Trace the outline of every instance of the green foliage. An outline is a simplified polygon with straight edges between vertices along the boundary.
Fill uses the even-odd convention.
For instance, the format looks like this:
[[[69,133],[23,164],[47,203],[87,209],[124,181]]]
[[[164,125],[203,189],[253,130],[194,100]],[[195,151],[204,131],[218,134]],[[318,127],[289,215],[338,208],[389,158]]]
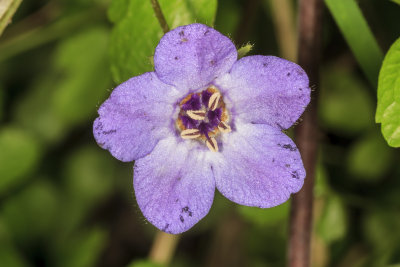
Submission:
[[[391,0],[391,1],[400,5],[400,0]]]
[[[287,202],[275,207],[266,209],[262,209],[254,207],[238,206],[239,213],[243,216],[243,218],[249,221],[255,225],[262,227],[270,226],[278,224],[282,222],[288,218],[290,205],[289,202]]]
[[[379,68],[383,58],[382,53],[372,33],[355,0],[324,0],[327,6],[334,18],[363,71],[373,87],[375,87],[377,83]]]
[[[11,127],[5,127],[0,129],[0,178],[0,194],[5,192],[13,186],[17,185],[28,178],[27,174],[32,171],[33,171],[41,156],[42,152],[40,146],[35,137],[18,128],[9,126]]]
[[[1,209],[1,215],[9,231],[15,240],[20,244],[26,245],[34,243],[34,240],[40,237],[46,237],[50,239],[48,232],[54,230],[56,219],[56,215],[58,211],[58,193],[55,187],[46,180],[37,179],[39,180],[19,193],[15,195],[4,204]],[[27,222],[29,222],[29,227],[27,227]]]
[[[0,266],[19,267],[28,267],[29,265],[24,261],[22,256],[18,253],[18,250],[13,247],[12,244],[4,243],[0,241],[0,248],[1,246],[0,253]]]
[[[343,202],[340,197],[336,195],[330,194],[326,199],[324,205],[322,214],[316,226],[317,231],[320,237],[327,243],[331,243],[338,240],[344,238],[347,232],[348,222],[346,208]]]
[[[98,148],[93,145],[91,146],[84,146],[75,151],[68,156],[65,162],[65,167],[63,170],[63,178],[65,193],[66,204],[64,206],[65,212],[61,215],[62,219],[60,223],[62,227],[61,235],[67,235],[74,230],[81,221],[85,219],[96,204],[101,203],[114,188],[113,186],[115,177],[113,176],[115,168],[113,162],[104,151],[99,152]]]
[[[373,103],[366,89],[366,86],[349,71],[340,67],[331,67],[323,71],[322,76],[321,90],[319,112],[321,123],[327,129],[339,134],[351,136],[362,132],[372,126],[373,120]]]
[[[109,19],[116,24],[112,33],[110,50],[111,56],[111,69],[114,81],[120,83],[133,76],[141,74],[148,71],[152,71],[151,57],[152,57],[156,46],[163,33],[149,1],[133,0],[116,0],[112,2],[109,11]],[[217,4],[217,0],[161,0],[160,3],[163,13],[170,28],[172,29],[178,26],[198,22],[213,25]]]
[[[85,120],[94,113],[93,108],[105,95],[104,85],[108,83],[109,81],[106,53],[108,46],[108,30],[104,28],[93,28],[78,34],[65,41],[59,46],[55,59],[55,67],[65,79],[60,83],[52,98],[52,108],[57,117],[68,124],[76,124]]]
[[[162,267],[165,266],[157,263],[155,263],[149,260],[135,260],[126,267]]]
[[[400,147],[400,69],[400,38],[398,38],[386,54],[379,76],[378,91],[378,104],[375,118],[377,122],[382,124],[382,128],[381,128],[383,135],[390,146],[396,147]]]
[[[2,87],[1,86],[0,84],[0,121],[2,120],[4,111],[4,92]]]
[[[368,243],[373,249],[373,254],[371,260],[371,266],[385,266],[394,261],[391,258],[399,259],[397,257],[400,250],[399,243],[400,245],[400,231],[398,231],[398,226],[400,223],[400,214],[397,210],[379,209],[373,209],[366,214],[363,222],[362,228],[364,236]]]
[[[59,140],[66,134],[69,127],[79,124],[86,120],[90,117],[94,117],[95,112],[95,108],[105,96],[107,94],[106,87],[110,82],[110,76],[107,63],[108,34],[108,30],[102,27],[95,27],[76,34],[65,40],[59,45],[54,55],[54,61],[52,70],[41,77],[39,77],[33,88],[19,104],[16,109],[16,118],[24,127],[29,129],[46,142],[54,142]]]
[[[99,228],[94,228],[87,231],[84,231],[73,236],[65,243],[62,243],[56,252],[55,266],[60,267],[67,267],[71,266],[78,267],[87,267],[96,266],[99,257],[106,244],[107,235],[106,235],[105,231]]]
[[[392,162],[393,151],[389,148],[381,137],[373,132],[364,137],[359,141],[354,144],[350,149],[347,163],[348,168],[351,174],[355,176],[358,179],[365,181],[373,181],[378,180],[384,178],[384,176],[388,171],[391,166]]]

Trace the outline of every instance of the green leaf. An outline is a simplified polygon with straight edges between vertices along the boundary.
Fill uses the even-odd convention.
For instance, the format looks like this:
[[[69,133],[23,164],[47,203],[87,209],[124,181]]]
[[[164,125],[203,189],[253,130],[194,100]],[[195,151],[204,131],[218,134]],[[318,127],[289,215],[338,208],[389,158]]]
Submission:
[[[391,1],[400,5],[400,0],[391,0]]]
[[[96,262],[98,262],[100,255],[106,244],[106,240],[107,236],[105,230],[98,228],[91,228],[90,231],[86,231],[72,236],[73,237],[69,236],[68,240],[63,240],[60,244],[55,253],[57,258],[56,261],[56,265],[52,266],[67,267],[71,266],[80,267],[88,267],[95,266]]]
[[[262,209],[254,207],[242,206],[238,206],[239,213],[247,220],[251,222],[256,225],[261,226],[261,227],[271,225],[275,225],[287,218],[289,213],[289,201],[275,207],[266,209]]]
[[[23,0],[2,0],[0,3],[0,37],[3,32],[5,28],[11,21],[12,17],[16,11],[22,1]]]
[[[68,201],[63,208],[64,212],[60,215],[61,219],[60,225],[62,229],[59,233],[66,236],[84,220],[89,215],[91,211],[99,202],[103,202],[109,193],[114,189],[115,176],[115,160],[109,156],[109,154],[99,148],[94,144],[87,146],[83,146],[69,155],[65,161],[65,166],[63,173],[65,196]]]
[[[350,148],[349,155],[347,160],[349,172],[357,179],[364,181],[373,181],[378,180],[384,178],[384,174],[388,171],[391,166],[392,162],[392,148],[388,147],[383,139],[380,135],[375,133],[371,133],[362,139]]]
[[[106,52],[108,48],[108,30],[101,27],[96,27],[78,34],[68,39],[60,45],[56,54],[55,68],[64,75],[65,79],[58,85],[52,99],[52,107],[58,118],[68,124],[76,124],[85,120],[90,116],[95,114],[96,106],[105,95],[107,86],[110,82]]]
[[[319,110],[319,116],[321,121],[321,125],[328,130],[340,135],[353,136],[363,132],[373,125],[373,120],[374,104],[370,96],[367,91],[364,83],[356,78],[354,74],[342,66],[337,66],[328,68],[322,72],[321,90]]]
[[[334,18],[358,62],[367,78],[373,87],[376,87],[380,65],[383,59],[383,55],[372,33],[355,0],[324,0],[327,6]]]
[[[59,211],[58,201],[59,197],[59,193],[54,186],[45,180],[36,178],[38,181],[9,198],[2,207],[1,212],[5,223],[11,233],[11,235],[18,243],[23,244],[30,242],[35,242],[36,239],[40,237],[52,237],[48,234],[58,225],[55,224],[57,216],[56,215]]]
[[[400,241],[400,233],[398,225],[400,225],[400,214],[397,209],[391,210],[381,208],[370,211],[364,215],[362,229],[366,239],[370,246],[372,246],[377,251],[381,253],[384,252],[392,252],[398,245]]]
[[[377,123],[381,123],[381,130],[386,140],[390,146],[396,147],[400,147],[400,72],[400,38],[396,40],[387,53],[384,60],[379,74],[378,91],[377,95],[378,99],[376,114],[375,118]]]
[[[107,94],[111,83],[111,76],[109,70],[109,64],[107,60],[108,38],[109,33],[108,29],[101,27],[94,27],[75,34],[61,42],[54,54],[54,61],[50,69],[33,83],[32,87],[24,97],[16,106],[15,115],[17,121],[47,143],[53,143],[58,141],[67,134],[69,129],[94,117],[98,106]]]
[[[3,243],[0,239],[0,248],[1,246],[0,253],[0,266],[22,267],[26,267],[30,266],[24,260],[24,258],[18,250],[9,243]]]
[[[163,267],[164,265],[152,262],[153,261],[147,260],[134,260],[134,261],[130,263],[127,267]]]
[[[347,227],[348,223],[346,210],[344,205],[340,198],[336,195],[332,195],[327,198],[321,218],[317,225],[317,231],[321,237],[325,242],[329,243],[333,242],[342,238],[346,235],[347,231]]]
[[[3,88],[2,88],[0,84],[0,121],[1,121],[4,115],[3,116],[4,112],[4,102],[5,104],[4,98],[5,96]]]
[[[0,130],[0,193],[3,193],[11,187],[16,185],[28,178],[27,174],[32,171],[39,160],[42,153],[40,145],[34,137],[18,128],[12,127],[6,127],[1,129]]]
[[[153,70],[151,60],[156,46],[163,33],[157,19],[154,14],[150,1],[134,0],[116,0],[112,2],[109,11],[109,17],[115,24],[112,34],[110,51],[111,57],[111,69],[114,81],[120,83],[136,75]],[[169,26],[172,29],[178,26],[198,22],[213,25],[217,4],[217,0],[160,0],[160,5]]]

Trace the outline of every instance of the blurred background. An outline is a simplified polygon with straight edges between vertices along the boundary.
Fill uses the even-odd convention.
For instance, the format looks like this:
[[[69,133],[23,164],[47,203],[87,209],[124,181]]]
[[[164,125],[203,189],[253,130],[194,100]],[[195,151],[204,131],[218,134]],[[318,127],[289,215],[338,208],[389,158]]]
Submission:
[[[128,0],[37,0],[22,2],[0,39],[0,266],[11,267],[44,266],[74,267],[107,266],[160,266],[147,261],[157,230],[145,220],[136,204],[132,186],[133,164],[120,162],[97,146],[92,134],[92,123],[96,117],[96,110],[118,83],[151,67],[150,59],[144,68],[132,69],[120,62],[131,56],[118,46],[121,38],[129,39],[129,30],[124,36],[118,32],[125,16],[140,16],[146,7],[133,9],[146,1]],[[312,241],[312,266],[399,266],[400,260],[400,152],[388,146],[380,133],[380,126],[375,124],[376,90],[364,75],[329,11],[324,9],[323,46],[320,87],[312,87],[319,92],[320,147],[316,181]],[[180,236],[169,266],[285,266],[290,203],[266,210],[240,206],[230,202],[217,193],[210,213],[190,230]],[[231,37],[238,48],[250,42],[254,46],[250,54],[277,55],[294,61],[296,53],[296,17],[297,1],[251,0],[219,0],[215,10],[215,28]],[[382,50],[386,52],[400,34],[400,6],[387,0],[359,0],[358,4]],[[128,23],[127,28],[134,32],[137,25]],[[138,39],[131,42],[145,46],[143,40]]]

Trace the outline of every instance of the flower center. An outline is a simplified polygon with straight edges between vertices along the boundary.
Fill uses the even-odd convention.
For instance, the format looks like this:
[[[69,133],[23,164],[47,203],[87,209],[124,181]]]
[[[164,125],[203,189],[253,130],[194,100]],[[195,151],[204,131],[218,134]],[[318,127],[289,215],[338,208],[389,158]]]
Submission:
[[[197,93],[192,93],[186,96],[179,104],[180,110],[176,124],[180,132],[180,136],[184,139],[195,139],[204,142],[211,151],[217,152],[218,150],[217,136],[221,133],[226,133],[231,131],[231,128],[228,123],[229,121],[229,115],[224,103],[222,95],[218,89],[214,86],[207,87],[207,89]]]

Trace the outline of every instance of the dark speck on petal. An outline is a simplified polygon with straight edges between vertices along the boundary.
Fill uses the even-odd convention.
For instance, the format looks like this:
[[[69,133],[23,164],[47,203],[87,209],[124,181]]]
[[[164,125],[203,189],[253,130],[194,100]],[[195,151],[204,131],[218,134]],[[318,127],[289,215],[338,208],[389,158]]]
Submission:
[[[299,173],[298,175],[297,171],[293,171],[292,173],[291,171],[292,178],[299,179]]]
[[[116,133],[116,131],[114,128],[113,130],[105,131],[102,132],[102,134],[107,135],[114,133]]]

